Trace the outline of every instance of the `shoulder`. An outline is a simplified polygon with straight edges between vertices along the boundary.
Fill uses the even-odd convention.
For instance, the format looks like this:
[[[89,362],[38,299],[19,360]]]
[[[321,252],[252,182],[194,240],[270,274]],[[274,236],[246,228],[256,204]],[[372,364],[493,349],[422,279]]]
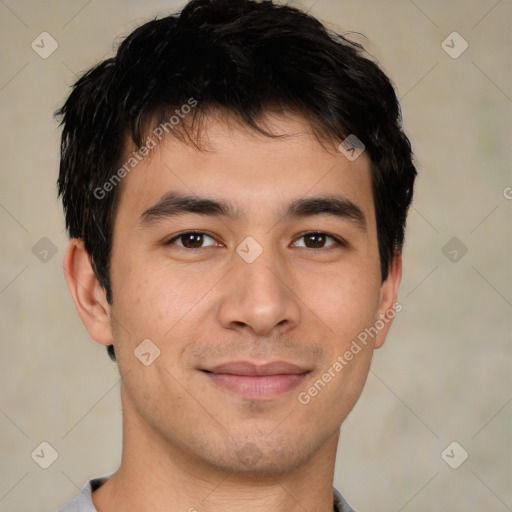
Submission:
[[[356,512],[345,500],[342,495],[341,495],[337,489],[333,488],[333,496],[334,500],[335,512]]]
[[[90,480],[85,483],[75,497],[60,508],[57,512],[97,512],[92,500],[92,492],[106,482],[111,475],[104,475]]]

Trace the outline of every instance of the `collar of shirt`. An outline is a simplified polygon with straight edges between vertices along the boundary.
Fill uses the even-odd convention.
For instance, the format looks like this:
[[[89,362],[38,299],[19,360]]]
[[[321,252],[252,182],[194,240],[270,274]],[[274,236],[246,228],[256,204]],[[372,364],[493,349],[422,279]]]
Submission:
[[[60,508],[58,512],[97,512],[92,501],[92,492],[95,490],[108,480],[113,473],[101,476],[90,480],[85,483],[78,494],[70,501]],[[337,490],[333,487],[333,498],[334,512],[355,512],[348,504]]]

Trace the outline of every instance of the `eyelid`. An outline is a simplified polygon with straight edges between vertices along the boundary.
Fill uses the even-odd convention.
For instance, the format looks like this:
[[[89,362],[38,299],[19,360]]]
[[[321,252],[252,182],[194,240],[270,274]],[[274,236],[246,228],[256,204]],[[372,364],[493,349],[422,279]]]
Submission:
[[[317,249],[313,248],[305,247],[303,248],[314,251],[318,251],[323,249],[327,249],[331,247],[345,247],[349,244],[342,238],[338,236],[325,231],[313,230],[314,231],[309,230],[301,233],[294,238],[293,243],[302,238],[308,235],[316,234],[320,234],[333,239],[336,243],[324,248]],[[214,240],[218,245],[219,243],[215,236],[214,236],[205,231],[195,230],[189,230],[178,233],[164,243],[164,245],[170,245],[181,237],[186,235],[193,234],[199,234],[207,236]],[[206,248],[206,247],[192,248],[188,248],[178,245],[176,246],[181,247],[189,251],[201,249]],[[212,245],[207,247],[212,247]]]
[[[346,241],[339,236],[323,231],[308,230],[310,231],[305,231],[296,236],[293,241],[294,244],[300,239],[308,235],[323,235],[333,239],[335,243],[331,245],[317,249],[310,247],[301,247],[301,249],[318,252],[322,250],[339,247],[347,247],[348,245]],[[174,245],[173,243],[181,237],[185,235],[189,235],[193,234],[204,235],[210,238],[219,244],[218,240],[212,235],[205,231],[190,229],[192,230],[184,231],[175,235],[164,243],[164,245]],[[205,247],[198,247],[190,248],[175,244],[180,247],[188,251],[192,251],[202,249],[206,249],[206,247],[216,247],[213,244]]]
[[[218,244],[219,244],[218,240],[212,235],[207,232],[198,230],[187,230],[172,236],[171,238],[164,242],[164,245],[174,245],[174,242],[182,236],[193,234],[197,234],[204,235],[211,238],[213,240]],[[206,248],[206,247],[193,248],[189,248],[176,244],[178,247],[186,249],[188,251],[196,250]],[[210,245],[208,247],[212,247],[215,245]]]
[[[310,230],[302,233],[295,237],[293,243],[302,238],[308,235],[317,234],[324,235],[334,240],[335,243],[331,245],[324,248],[315,249],[315,248],[304,247],[302,248],[314,251],[326,250],[330,248],[336,247],[345,247],[349,244],[342,238],[338,236],[325,231],[317,230]]]

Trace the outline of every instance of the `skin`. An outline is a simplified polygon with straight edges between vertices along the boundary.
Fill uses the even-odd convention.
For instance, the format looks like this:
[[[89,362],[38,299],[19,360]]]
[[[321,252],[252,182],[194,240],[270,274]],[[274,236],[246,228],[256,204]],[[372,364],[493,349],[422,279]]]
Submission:
[[[274,132],[290,135],[279,140],[265,137],[226,118],[209,118],[202,136],[210,150],[200,151],[169,136],[124,179],[114,227],[111,273],[113,304],[109,305],[80,240],[71,240],[64,260],[65,275],[78,312],[91,337],[102,345],[114,344],[120,373],[123,414],[123,455],[119,470],[93,494],[93,503],[101,512],[194,511],[331,512],[334,465],[341,424],[359,397],[368,374],[373,350],[383,345],[391,320],[306,406],[297,399],[298,393],[311,387],[362,332],[394,306],[401,275],[401,256],[395,256],[385,283],[381,283],[375,214],[371,189],[370,162],[365,152],[354,161],[319,144],[302,118],[267,114],[266,121]],[[218,387],[200,369],[235,360],[263,363],[282,359],[311,370],[298,387],[269,399],[247,399]],[[170,191],[228,201],[239,211],[235,218],[187,213],[143,223],[140,216]],[[340,194],[358,206],[365,217],[365,230],[352,219],[325,214],[286,218],[282,215],[295,198]],[[138,345],[148,337],[160,349],[160,356],[147,367],[133,354]],[[264,249],[252,264],[241,258],[235,248],[249,235]],[[166,243],[185,230],[205,231],[202,248],[190,249],[190,236]],[[324,232],[345,240],[344,247],[328,237],[318,245],[303,233]]]

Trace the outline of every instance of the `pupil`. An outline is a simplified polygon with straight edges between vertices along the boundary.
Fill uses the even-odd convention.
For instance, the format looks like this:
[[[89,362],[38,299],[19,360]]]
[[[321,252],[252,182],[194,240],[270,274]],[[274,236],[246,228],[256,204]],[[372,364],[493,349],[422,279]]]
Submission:
[[[325,236],[321,234],[311,234],[306,237],[313,241],[311,245],[313,245],[315,248],[322,247],[325,241]]]
[[[189,240],[183,244],[187,247],[189,247],[196,248],[201,247],[203,240],[203,234],[192,233],[191,234],[185,235],[185,239]]]

